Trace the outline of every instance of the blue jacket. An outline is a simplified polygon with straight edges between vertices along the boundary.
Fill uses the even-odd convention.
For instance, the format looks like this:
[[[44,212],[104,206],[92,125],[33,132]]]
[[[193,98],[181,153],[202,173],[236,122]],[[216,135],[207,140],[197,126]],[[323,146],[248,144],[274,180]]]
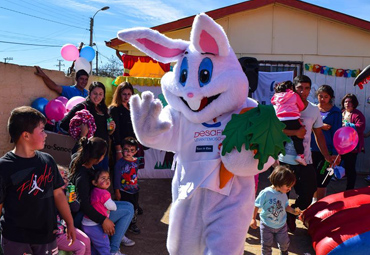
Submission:
[[[323,119],[323,123],[326,124],[331,125],[331,128],[328,130],[323,130],[323,134],[324,134],[328,151],[333,155],[337,155],[338,154],[333,144],[333,140],[334,134],[338,129],[342,127],[342,114],[340,109],[334,105],[329,111],[328,115]],[[320,151],[316,143],[316,141],[313,132],[311,135],[311,151]]]

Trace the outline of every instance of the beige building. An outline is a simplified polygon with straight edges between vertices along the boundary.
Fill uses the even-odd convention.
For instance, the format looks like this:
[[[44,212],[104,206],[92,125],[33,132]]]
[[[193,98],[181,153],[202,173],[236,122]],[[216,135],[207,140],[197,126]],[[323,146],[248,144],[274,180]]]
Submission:
[[[295,70],[295,72],[302,72],[311,78],[315,87],[325,84],[329,84],[334,88],[336,96],[335,104],[340,107],[340,99],[347,93],[353,93],[357,95],[360,103],[358,109],[364,113],[370,123],[370,106],[367,99],[370,95],[370,83],[362,90],[353,86],[353,80],[360,70],[370,64],[370,22],[314,5],[296,0],[251,0],[249,1],[210,11],[206,13],[218,22],[224,29],[234,50],[238,57],[255,57],[259,62],[267,61],[271,71],[288,70]],[[157,26],[152,28],[172,38],[189,40],[191,26],[195,15]],[[144,55],[139,50],[115,38],[105,43],[108,46],[130,55]],[[361,153],[358,159],[358,171],[369,173],[370,158]],[[370,142],[366,141],[367,154],[370,153]],[[365,131],[370,129],[369,123]]]

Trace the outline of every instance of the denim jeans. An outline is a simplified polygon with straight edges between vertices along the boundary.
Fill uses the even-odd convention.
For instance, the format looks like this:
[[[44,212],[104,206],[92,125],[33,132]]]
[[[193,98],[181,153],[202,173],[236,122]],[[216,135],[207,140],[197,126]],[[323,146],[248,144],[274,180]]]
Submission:
[[[290,242],[290,241],[287,230],[287,224],[286,224],[282,227],[278,229],[275,229],[267,226],[261,223],[260,226],[261,237],[262,251],[262,255],[271,255],[272,253],[272,248],[274,240],[275,239],[277,243],[282,255],[288,254],[288,250]]]
[[[111,237],[110,242],[110,252],[113,253],[117,252],[120,248],[120,244],[123,237],[126,232],[133,217],[134,213],[134,209],[132,204],[128,202],[124,201],[115,201],[115,202],[117,206],[117,210],[115,211],[111,211],[110,214],[109,218],[115,225],[115,234]]]

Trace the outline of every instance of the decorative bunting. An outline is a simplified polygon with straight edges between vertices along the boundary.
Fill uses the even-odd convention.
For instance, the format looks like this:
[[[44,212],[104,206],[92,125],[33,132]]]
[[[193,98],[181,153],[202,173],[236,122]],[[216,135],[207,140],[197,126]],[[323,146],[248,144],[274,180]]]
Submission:
[[[305,71],[307,71],[332,76],[349,78],[352,77],[354,78],[358,76],[361,71],[360,69],[353,69],[355,70],[347,69],[342,69],[325,66],[322,66],[318,64],[313,64],[307,63],[304,65]]]

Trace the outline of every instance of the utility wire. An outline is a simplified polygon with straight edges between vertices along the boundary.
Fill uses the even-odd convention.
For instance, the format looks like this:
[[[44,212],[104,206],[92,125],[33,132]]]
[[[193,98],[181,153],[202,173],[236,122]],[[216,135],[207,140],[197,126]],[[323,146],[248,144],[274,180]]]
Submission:
[[[14,42],[4,41],[0,41],[0,43],[14,44],[23,45],[39,46],[50,47],[64,47],[60,45],[49,45],[33,44],[24,43]]]
[[[15,5],[20,8],[26,8],[27,13],[30,13],[28,12],[33,11],[44,17],[45,16],[51,16],[55,18],[56,15],[61,15],[59,14],[55,14],[49,12],[51,11],[46,12],[38,9],[36,5],[35,7],[35,4],[32,4],[25,2],[24,3],[16,2],[13,0],[4,0],[6,1],[14,5]],[[78,21],[75,18],[74,20],[70,20],[74,23]],[[27,6],[27,4],[30,5],[32,6]],[[79,21],[77,22],[81,23],[81,21]],[[87,23],[87,20],[84,21]],[[35,8],[36,6],[36,10]],[[65,19],[65,16],[64,17]]]
[[[62,12],[58,12],[59,8],[51,8],[45,5],[44,3],[41,5],[36,4],[35,1],[30,2],[25,0],[20,0],[23,2],[37,8],[47,11],[48,15],[50,15],[50,13],[54,13],[58,15],[63,16],[65,19],[67,15],[68,16],[76,20],[76,22],[78,18],[81,21],[79,22],[83,21],[87,22],[88,21],[88,17],[80,15],[74,15],[68,12],[69,11]],[[10,1],[13,2],[13,1],[14,0]]]
[[[59,24],[68,26],[77,28],[85,30],[89,30],[88,29],[72,25],[56,21],[55,21],[48,19],[47,19],[33,15],[21,12],[7,8],[0,6],[1,9],[3,9],[17,13],[32,17],[47,21]]]

